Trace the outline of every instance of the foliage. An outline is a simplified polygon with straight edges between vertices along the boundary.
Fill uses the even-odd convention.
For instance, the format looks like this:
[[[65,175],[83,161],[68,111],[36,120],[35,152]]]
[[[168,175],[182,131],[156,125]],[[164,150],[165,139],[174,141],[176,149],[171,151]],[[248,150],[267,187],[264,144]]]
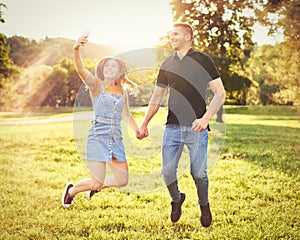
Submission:
[[[14,79],[12,82],[8,82],[2,92],[5,91],[6,100],[5,103],[5,109],[7,110],[22,111],[25,107],[29,105],[38,106],[41,102],[47,95],[47,91],[43,92],[41,91],[46,80],[53,72],[52,67],[42,65],[40,66],[33,66],[23,71],[19,78]]]
[[[156,78],[158,70],[156,69],[137,69],[139,70],[131,71],[128,76],[128,77],[135,82],[140,86],[140,92],[137,96],[133,96],[129,95],[129,102],[130,106],[140,106],[147,105],[149,102],[152,92],[154,88],[154,85]]]
[[[18,69],[13,63],[10,57],[9,56],[10,48],[7,42],[7,39],[5,35],[0,33],[0,91],[3,87],[8,78],[14,74],[18,73]]]
[[[221,75],[227,92],[227,102],[238,104],[255,103],[260,102],[264,104],[294,104],[299,106],[298,100],[299,92],[299,54],[299,28],[300,21],[299,17],[300,5],[299,0],[286,1],[282,0],[273,0],[265,1],[261,0],[243,1],[238,0],[224,1],[185,1],[171,1],[175,21],[185,21],[190,23],[194,28],[195,37],[194,42],[195,46],[202,51],[207,52],[212,56],[220,70]],[[264,46],[255,48],[251,40],[253,28],[252,27],[256,21],[268,26],[271,34],[280,28],[284,28],[285,42],[277,46],[276,49],[271,46]],[[265,55],[260,57],[268,60],[261,60],[257,55]],[[278,72],[273,70],[278,68]],[[249,59],[253,51],[252,57]]]
[[[290,45],[291,48],[295,48],[300,51],[300,14],[299,16],[300,8],[300,1],[298,0],[291,0],[289,1],[283,1],[283,8],[281,14],[281,15],[285,16],[278,21],[278,25],[282,27],[284,29],[284,33],[286,42]]]
[[[0,190],[0,239],[154,239],[286,239],[298,239],[300,226],[299,197],[299,173],[300,165],[299,132],[300,128],[294,116],[295,111],[288,107],[278,107],[273,115],[275,107],[259,107],[260,116],[256,116],[257,107],[248,106],[246,107],[230,107],[231,114],[226,114],[227,134],[224,149],[214,169],[209,173],[210,183],[209,194],[214,223],[207,229],[200,226],[197,199],[194,183],[188,171],[179,179],[180,189],[188,195],[182,209],[182,217],[178,223],[171,223],[169,217],[171,208],[169,195],[165,187],[159,190],[145,194],[125,191],[118,189],[107,189],[95,195],[91,201],[86,200],[83,193],[78,195],[70,209],[62,209],[61,204],[61,195],[66,182],[79,180],[88,177],[87,169],[79,157],[74,143],[72,122],[65,122],[30,125],[11,125],[1,126],[0,141],[2,148],[0,148],[1,183]],[[145,160],[133,157],[129,159],[131,172],[139,171]],[[165,115],[157,121],[161,123],[165,120]],[[141,121],[143,116],[136,120]]]
[[[86,106],[90,106],[91,103],[89,94],[75,70],[73,60],[71,60],[73,54],[71,49],[74,42],[70,40],[60,38],[56,39],[46,38],[40,42],[19,36],[14,36],[8,39],[8,43],[5,48],[16,65],[22,68],[22,72],[19,77],[15,77],[13,81],[9,81],[1,91],[2,94],[10,97],[2,100],[2,108],[20,110],[29,106],[73,106],[77,97],[77,105]],[[134,105],[138,104],[143,105],[148,103],[155,79],[156,70],[141,70],[130,72],[129,77],[141,86],[141,93],[136,97],[130,96],[130,103]],[[91,43],[81,51],[85,67],[93,74],[96,63],[100,58],[118,51],[117,47],[114,51],[110,46],[105,46]],[[8,63],[2,68],[8,72]],[[7,56],[11,63],[11,59]]]
[[[19,36],[9,37],[6,44],[6,35],[0,35],[2,49],[0,58],[1,64],[0,71],[1,81],[0,95],[6,97],[1,99],[0,103],[3,109],[13,109],[20,111],[24,108],[30,106],[73,106],[78,90],[82,83],[78,75],[75,70],[74,63],[70,58],[72,57],[72,50],[73,41],[66,39],[52,39],[46,38],[40,42]],[[96,44],[90,44],[90,48],[85,48],[82,52],[83,57],[88,55],[89,59],[84,60],[86,68],[94,73],[95,61],[91,58],[97,55],[101,57],[108,53],[112,49]],[[13,74],[18,65],[20,70],[20,75]]]
[[[188,0],[173,1],[169,2],[172,8],[175,21],[187,21],[195,28],[194,46],[201,51],[208,53],[214,60],[221,74],[227,93],[227,103],[234,104],[285,104],[298,106],[300,115],[299,88],[299,22],[300,0],[249,0],[245,1],[237,0],[216,0],[212,1]],[[38,41],[19,36],[7,37],[0,33],[0,108],[5,109],[21,109],[31,105],[72,106],[77,95],[85,106],[90,105],[89,93],[84,88],[74,68],[72,60],[72,50],[73,40],[58,38],[46,38]],[[270,27],[270,34],[280,28],[284,29],[285,42],[275,46],[254,46],[252,40],[252,26],[257,21]],[[137,97],[130,97],[130,104],[135,105],[144,105],[148,102],[156,76],[156,70],[132,71],[129,76],[141,86],[141,94]],[[90,43],[82,50],[82,56],[88,69],[93,72],[96,61],[103,56],[120,54],[120,49],[114,46],[106,46]],[[157,51],[158,62],[165,58],[169,51],[162,51]],[[0,22],[4,22],[2,9],[6,7],[4,3],[0,3]],[[161,41],[161,46],[171,49],[164,36]]]
[[[279,29],[283,29],[285,42],[275,47],[269,47],[275,52],[274,55],[275,58],[265,63],[269,70],[268,72],[274,80],[273,84],[278,86],[276,90],[271,93],[274,101],[281,104],[288,103],[298,106],[299,112],[299,118],[300,116],[300,106],[299,99],[300,91],[299,72],[300,64],[299,60],[300,52],[300,0],[294,0],[286,1],[284,0],[268,0],[261,10],[256,12],[259,22],[270,27],[270,35]],[[272,66],[274,67],[272,72],[270,69]]]
[[[285,41],[290,46],[299,50],[300,46],[300,14],[299,16],[300,8],[300,0],[269,0],[262,3],[263,7],[261,10],[257,9],[256,14],[260,23],[269,27],[269,33],[272,34],[279,29],[283,29]]]
[[[8,43],[10,47],[10,55],[9,53],[10,58],[12,58],[15,64],[21,67],[27,67],[33,64],[33,59],[36,58],[41,50],[38,45],[38,44],[35,40],[31,40],[27,38],[19,36],[14,36],[9,38],[8,39]]]
[[[12,84],[17,77],[18,77],[21,70],[15,65],[14,64],[11,58],[9,57],[10,47],[7,42],[7,38],[4,34],[0,33],[0,108],[7,107],[8,103],[8,94],[9,88],[8,86]],[[1,7],[1,2],[0,5]]]
[[[296,49],[292,50],[284,43],[273,45],[265,45],[254,51],[252,56],[248,63],[247,71],[248,71],[252,79],[258,83],[259,87],[259,94],[260,102],[264,104],[286,104],[299,106],[300,84],[299,76],[300,68],[300,51]]]
[[[6,4],[5,4],[1,2],[0,3],[0,23],[5,23],[5,19],[3,17],[2,8],[7,8]]]

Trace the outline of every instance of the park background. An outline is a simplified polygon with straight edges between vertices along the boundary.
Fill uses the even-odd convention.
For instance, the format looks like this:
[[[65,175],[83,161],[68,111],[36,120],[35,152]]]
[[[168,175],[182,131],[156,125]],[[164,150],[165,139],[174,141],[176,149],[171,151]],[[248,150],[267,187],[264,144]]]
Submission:
[[[26,24],[25,19],[36,15],[43,19],[38,10],[46,10],[50,1],[39,1],[40,5],[26,8],[26,1],[18,2],[0,1],[0,30],[0,43],[0,99],[1,181],[1,218],[0,235],[2,239],[247,239],[298,239],[300,224],[299,196],[300,134],[299,31],[300,0],[264,0],[166,1],[170,14],[160,15],[158,1],[109,1],[86,1],[86,6],[81,8],[76,18],[83,21],[91,14],[95,23],[100,16],[90,10],[98,7],[109,13],[117,13],[110,18],[106,16],[108,28],[101,29],[103,35],[112,35],[120,41],[113,42],[109,39],[104,43],[95,38],[99,30],[89,25],[81,25],[70,18],[73,7],[79,1],[68,1],[56,6],[57,12],[65,12],[65,19],[60,19],[62,26],[66,22],[74,35],[69,38],[57,32],[55,37],[42,23],[43,30],[35,30],[45,35],[41,37],[15,33],[8,27],[12,18],[9,12],[19,4],[21,16],[14,15],[15,25],[23,28],[38,29],[40,19],[35,19],[35,25]],[[91,32],[91,42],[81,51],[86,67],[93,72],[94,65],[102,56],[129,53],[138,48],[152,49],[156,54],[153,68],[139,68],[131,66],[134,70],[128,76],[142,87],[139,96],[130,96],[131,111],[139,123],[142,119],[155,81],[159,65],[166,56],[155,49],[169,49],[167,28],[171,21],[189,22],[195,28],[194,48],[210,55],[219,69],[226,89],[223,125],[226,129],[225,143],[218,157],[218,161],[210,172],[210,193],[214,223],[208,230],[200,227],[195,189],[187,170],[180,178],[182,188],[188,195],[182,219],[177,225],[169,222],[169,197],[164,188],[146,194],[109,189],[89,202],[79,195],[73,208],[67,211],[60,206],[60,195],[66,181],[76,181],[88,176],[74,139],[74,124],[72,117],[76,111],[89,111],[91,104],[87,93],[75,71],[72,56],[72,46],[78,35],[88,28]],[[147,171],[148,162],[132,155],[129,165],[133,172]],[[278,41],[259,43],[254,38],[263,28]],[[164,29],[152,44],[139,37],[151,35],[151,25]],[[154,122],[158,124],[165,121],[166,110],[164,106]],[[151,159],[153,167],[160,167],[160,154]],[[151,12],[153,19],[158,18],[159,22],[149,21],[143,22],[147,12]],[[146,151],[150,144],[146,142],[138,143]],[[50,19],[45,16],[46,22],[55,21],[55,11]],[[65,29],[56,21],[55,29]],[[159,138],[155,150],[160,151]],[[162,18],[170,18],[164,24]],[[128,17],[132,22],[125,22]]]

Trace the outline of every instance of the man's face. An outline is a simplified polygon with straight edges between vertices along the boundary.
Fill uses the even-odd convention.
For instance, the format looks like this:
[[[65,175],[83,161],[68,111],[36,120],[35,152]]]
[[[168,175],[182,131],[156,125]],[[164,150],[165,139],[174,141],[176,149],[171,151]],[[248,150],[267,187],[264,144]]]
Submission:
[[[178,26],[173,28],[170,34],[170,42],[173,49],[174,50],[176,51],[181,49],[182,48],[189,42],[188,38],[187,33],[183,27]]]

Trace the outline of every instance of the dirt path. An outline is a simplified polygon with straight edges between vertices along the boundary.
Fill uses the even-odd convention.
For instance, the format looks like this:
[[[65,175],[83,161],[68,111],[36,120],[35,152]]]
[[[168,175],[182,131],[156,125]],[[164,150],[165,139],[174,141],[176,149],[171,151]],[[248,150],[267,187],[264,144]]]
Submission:
[[[38,119],[31,119],[16,121],[10,121],[0,122],[0,125],[16,125],[35,124],[39,124],[57,122],[74,121],[81,120],[85,120],[92,119],[92,113],[88,113],[84,112],[86,113],[76,113],[76,115],[71,114],[73,115],[58,117],[53,117]]]

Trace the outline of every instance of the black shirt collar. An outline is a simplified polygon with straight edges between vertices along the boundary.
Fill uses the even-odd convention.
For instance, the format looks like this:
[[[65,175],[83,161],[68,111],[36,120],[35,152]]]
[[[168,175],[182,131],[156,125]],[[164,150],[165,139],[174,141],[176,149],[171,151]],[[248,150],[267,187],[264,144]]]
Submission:
[[[189,56],[195,52],[196,51],[192,48],[190,48],[186,55],[183,57],[188,56]],[[173,60],[176,60],[174,59],[179,58],[176,50],[173,54]]]

